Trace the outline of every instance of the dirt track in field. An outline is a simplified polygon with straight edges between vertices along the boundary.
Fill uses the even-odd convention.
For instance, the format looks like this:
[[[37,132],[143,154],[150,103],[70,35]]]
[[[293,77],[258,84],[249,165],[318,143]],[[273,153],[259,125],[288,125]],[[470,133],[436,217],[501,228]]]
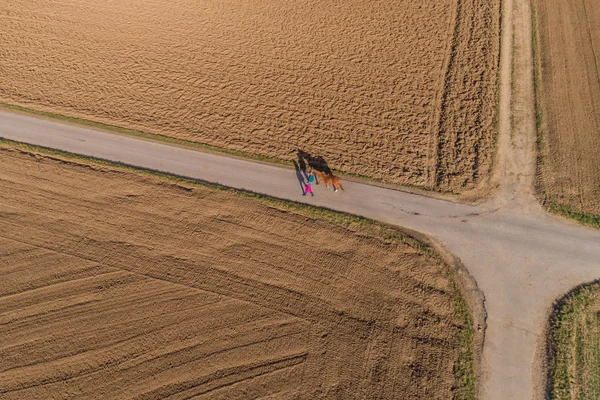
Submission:
[[[600,2],[592,0],[560,1],[536,0],[540,41],[541,69],[541,97],[544,120],[544,141],[542,151],[544,162],[541,168],[543,194],[551,201],[569,206],[576,211],[596,214],[600,214],[600,165],[598,146],[600,139]]]
[[[86,397],[122,398],[164,398],[170,395],[223,399],[259,397],[292,398],[449,399],[455,384],[453,371],[459,350],[460,319],[454,315],[455,293],[443,264],[404,243],[390,244],[366,232],[355,232],[330,223],[275,208],[233,193],[201,188],[187,188],[148,177],[72,164],[4,149],[0,151],[0,220],[0,322],[0,360],[0,391],[2,399]]]
[[[308,1],[228,1],[150,0],[88,2],[81,0],[21,0],[0,4],[0,59],[0,101],[228,148],[247,153],[290,160],[298,149],[322,156],[336,169],[401,184],[412,184],[457,191],[474,187],[486,177],[490,168],[499,41],[499,0],[488,2],[446,0],[408,1]]]

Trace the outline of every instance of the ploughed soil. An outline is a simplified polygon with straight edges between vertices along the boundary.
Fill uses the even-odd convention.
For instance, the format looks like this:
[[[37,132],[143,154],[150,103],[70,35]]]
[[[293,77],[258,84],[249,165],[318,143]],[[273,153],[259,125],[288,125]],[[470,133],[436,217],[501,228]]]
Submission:
[[[447,266],[409,238],[390,240],[377,233],[376,226],[340,225],[230,191],[183,183],[109,167],[24,152],[0,147],[0,338],[0,397],[6,399],[95,398],[178,398],[245,399],[249,398],[340,399],[448,399],[459,395],[457,374],[464,320],[456,309],[459,296]]]
[[[600,2],[593,0],[536,0],[539,41],[538,49],[541,71],[539,91],[541,95],[542,115],[542,141],[541,188],[545,197],[554,203],[567,206],[574,211],[600,215],[600,163],[598,147],[600,137]]]
[[[396,183],[416,185],[454,191],[470,189],[485,181],[491,166],[499,52],[499,0],[429,0],[415,1],[313,0],[304,2],[263,0],[238,1],[144,0],[90,2],[83,0],[16,0],[0,4],[0,101],[41,110],[203,143],[257,156],[292,160],[298,149],[326,159],[334,169]]]

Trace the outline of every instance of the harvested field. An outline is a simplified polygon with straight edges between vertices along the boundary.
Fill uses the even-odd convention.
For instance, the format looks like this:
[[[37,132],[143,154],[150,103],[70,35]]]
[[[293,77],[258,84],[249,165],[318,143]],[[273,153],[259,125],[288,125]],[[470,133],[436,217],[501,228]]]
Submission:
[[[26,107],[206,144],[260,157],[291,161],[299,149],[325,158],[333,169],[392,182],[457,191],[474,187],[486,177],[491,166],[499,43],[499,0],[486,1],[464,0],[307,1],[234,1],[146,0],[89,2],[82,0],[17,0],[0,4],[0,101]]]
[[[547,0],[536,0],[537,9],[538,51],[541,73],[538,77],[539,111],[538,121],[541,138],[541,177],[540,188],[543,197],[560,211],[568,214],[581,213],[600,214],[600,162],[598,156],[598,145],[600,135],[600,2],[592,0],[555,1]],[[596,225],[600,226],[600,217],[596,217]]]
[[[465,386],[464,377],[472,377],[468,324],[459,294],[446,265],[407,237],[381,234],[378,225],[335,224],[240,194],[203,186],[176,183],[147,175],[24,152],[4,147],[0,149],[0,186],[0,322],[0,395],[3,399],[96,398],[165,398],[169,396],[220,399],[275,398],[322,399],[423,399],[472,398],[472,381]]]
[[[554,312],[550,322],[549,335],[550,372],[548,377],[549,381],[549,398],[565,400],[594,399],[600,398],[600,284],[597,283],[577,289],[562,299],[558,307]]]

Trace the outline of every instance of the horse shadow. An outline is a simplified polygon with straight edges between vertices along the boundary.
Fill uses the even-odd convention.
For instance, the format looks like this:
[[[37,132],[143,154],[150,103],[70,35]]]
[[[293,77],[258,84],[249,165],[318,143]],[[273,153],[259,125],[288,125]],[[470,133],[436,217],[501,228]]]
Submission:
[[[332,172],[328,165],[326,160],[321,156],[314,156],[302,150],[297,150],[298,165],[301,170],[306,172],[308,167],[327,174],[332,176]]]

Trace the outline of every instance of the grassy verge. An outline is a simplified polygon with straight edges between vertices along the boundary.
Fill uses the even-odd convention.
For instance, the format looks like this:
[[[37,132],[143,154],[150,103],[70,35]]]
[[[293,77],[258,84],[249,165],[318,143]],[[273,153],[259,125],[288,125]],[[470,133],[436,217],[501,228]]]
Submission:
[[[74,117],[65,116],[60,114],[46,112],[6,103],[0,103],[0,109],[3,109],[58,120],[64,122],[88,127],[113,133],[121,134],[183,147],[193,148],[208,152],[273,164],[286,167],[291,168],[291,161],[273,157],[258,155],[207,144],[136,130]],[[363,175],[332,169],[333,172],[343,177],[352,178],[362,181],[400,188],[400,187],[434,193],[454,195],[458,195],[457,192],[441,190],[435,187],[409,184],[400,185],[398,184],[390,184],[384,180]]]
[[[600,215],[590,214],[586,213],[582,213],[575,210],[570,206],[562,204],[558,204],[551,201],[547,200],[544,205],[551,212],[555,214],[560,215],[578,222],[580,224],[598,229],[600,229]]]
[[[0,138],[0,147],[16,149],[20,151],[42,155],[65,162],[110,168],[114,170],[131,171],[167,180],[185,188],[202,187],[220,191],[226,191],[232,194],[254,199],[266,205],[277,209],[302,215],[313,218],[323,219],[357,233],[378,237],[387,243],[403,243],[427,255],[445,263],[437,253],[430,247],[393,226],[355,215],[263,195],[258,193],[234,189],[219,185],[153,170],[138,168],[123,164],[22,143]],[[475,399],[475,378],[473,344],[474,333],[472,318],[468,305],[453,276],[451,267],[448,265],[449,277],[452,282],[455,294],[454,301],[454,312],[460,319],[463,325],[460,335],[460,351],[455,370],[455,379],[457,383],[456,399]]]
[[[548,331],[548,345],[549,365],[547,391],[547,397],[551,399],[600,399],[600,283],[596,282],[590,285],[579,287],[559,300],[550,319]]]
[[[532,26],[534,70],[534,88],[535,110],[537,137],[536,181],[535,186],[538,199],[547,211],[573,220],[583,225],[598,229],[600,229],[600,215],[584,213],[577,211],[571,206],[558,203],[552,200],[545,189],[543,178],[544,155],[546,151],[546,139],[547,133],[541,97],[542,85],[541,54],[537,12],[536,6],[532,4]]]
[[[460,334],[460,351],[457,362],[454,369],[454,373],[457,389],[454,396],[455,400],[468,400],[476,398],[476,384],[474,372],[475,369],[473,349],[474,337],[474,330],[470,311],[465,298],[460,293],[459,287],[453,277],[450,277],[454,290],[456,294],[453,306],[455,315],[465,324]]]

